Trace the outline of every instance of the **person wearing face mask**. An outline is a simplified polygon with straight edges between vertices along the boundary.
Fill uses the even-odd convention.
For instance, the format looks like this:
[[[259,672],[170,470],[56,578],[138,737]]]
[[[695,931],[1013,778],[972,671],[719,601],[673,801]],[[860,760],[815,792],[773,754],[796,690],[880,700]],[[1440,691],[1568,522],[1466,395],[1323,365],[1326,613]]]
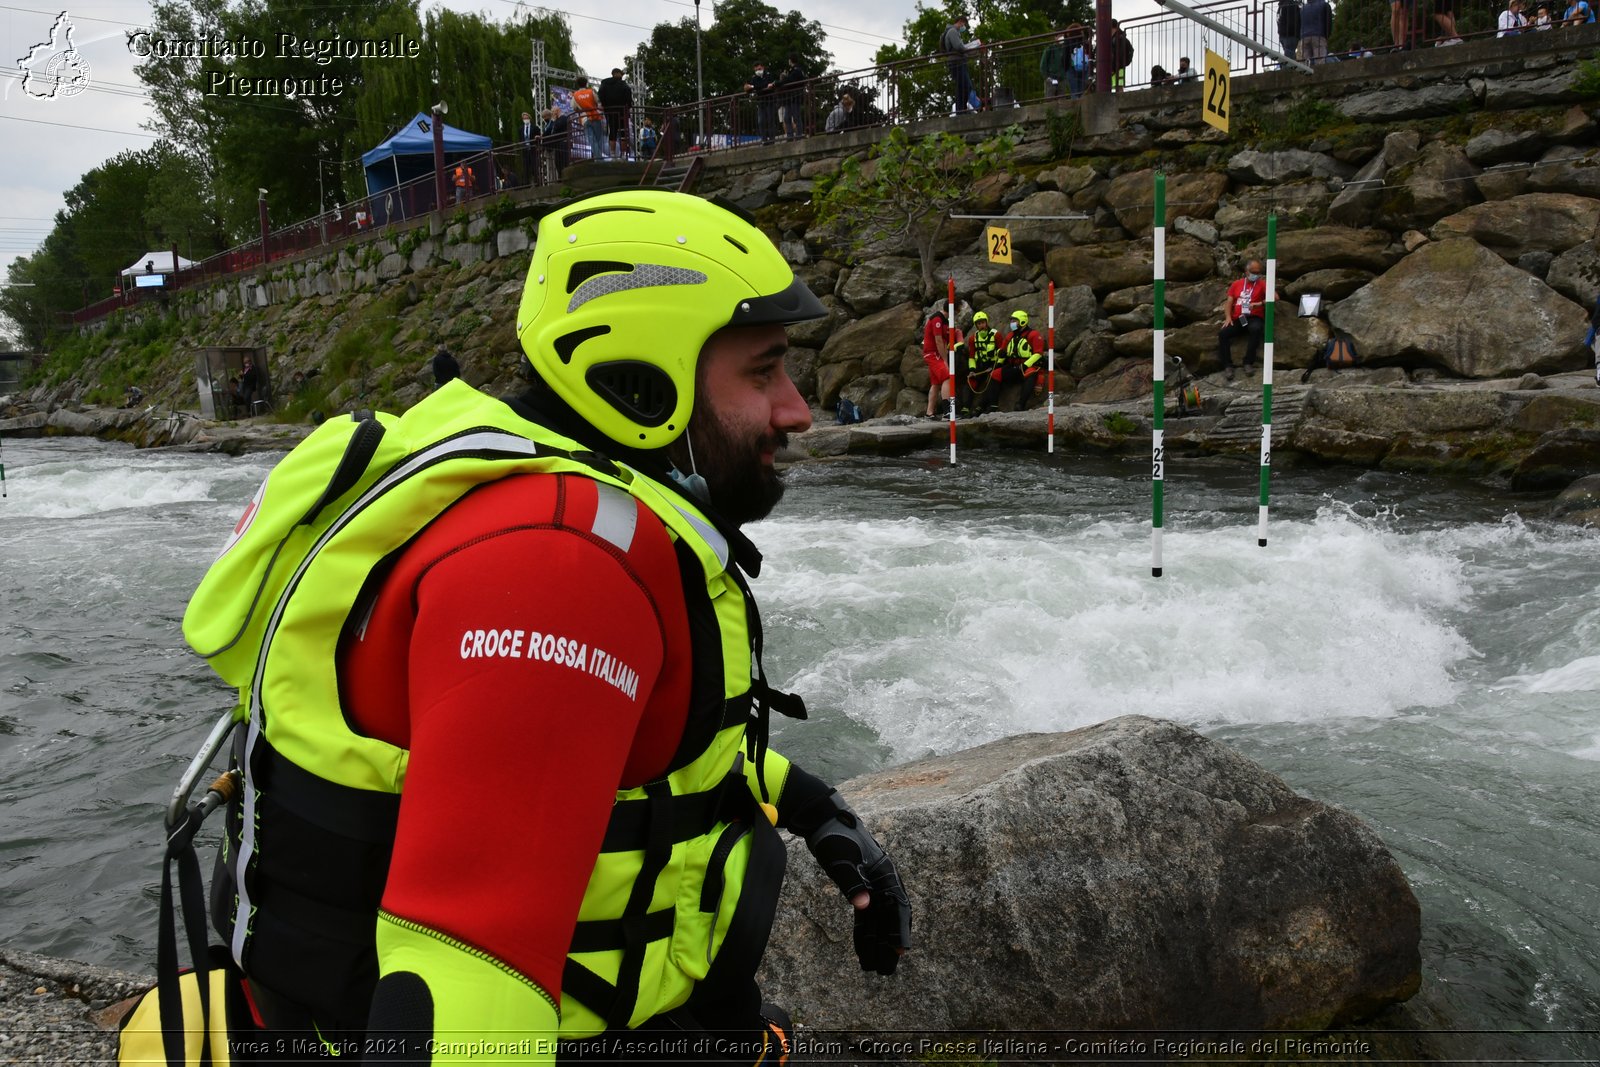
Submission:
[[[1266,302],[1268,297],[1260,260],[1251,260],[1247,265],[1245,276],[1231,284],[1222,306],[1227,321],[1219,332],[1217,354],[1227,379],[1232,381],[1234,374],[1231,353],[1232,342],[1239,336],[1246,337],[1244,369],[1247,374],[1253,371],[1264,335]]]
[[[771,144],[774,140],[776,101],[776,78],[767,71],[765,63],[758,60],[754,66],[754,71],[743,87],[744,91],[753,94],[755,101],[757,132],[763,144]]]
[[[999,338],[999,352],[1003,362],[991,374],[992,382],[979,401],[979,412],[991,411],[998,405],[1000,391],[1005,385],[1018,384],[1022,387],[1014,410],[1021,411],[1026,409],[1038,388],[1043,370],[1041,362],[1045,348],[1044,340],[1037,330],[1029,329],[1029,317],[1025,311],[1018,309],[1011,313],[1008,332]]]

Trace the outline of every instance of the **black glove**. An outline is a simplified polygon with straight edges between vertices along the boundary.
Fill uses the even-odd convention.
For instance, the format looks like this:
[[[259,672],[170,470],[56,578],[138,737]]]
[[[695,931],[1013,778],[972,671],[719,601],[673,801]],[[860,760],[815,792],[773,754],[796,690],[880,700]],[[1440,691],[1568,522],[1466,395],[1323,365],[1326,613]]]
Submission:
[[[870,893],[869,906],[855,911],[854,944],[862,969],[888,976],[895,972],[901,950],[911,948],[911,906],[893,861],[836,792],[826,798],[834,813],[805,833],[806,844],[818,863],[848,899],[863,891]]]

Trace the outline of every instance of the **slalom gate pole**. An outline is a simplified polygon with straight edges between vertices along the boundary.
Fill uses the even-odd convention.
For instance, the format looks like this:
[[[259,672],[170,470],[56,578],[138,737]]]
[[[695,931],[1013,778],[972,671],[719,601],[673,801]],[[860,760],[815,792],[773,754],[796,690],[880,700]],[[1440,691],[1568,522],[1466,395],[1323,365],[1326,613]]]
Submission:
[[[949,461],[952,466],[956,464],[957,415],[956,384],[955,378],[956,368],[955,350],[957,333],[956,320],[955,283],[953,277],[948,280],[947,349],[947,364],[951,389],[948,407],[949,445]]]
[[[1165,203],[1165,175],[1158,171],[1155,176],[1153,243],[1153,377],[1152,453],[1152,577],[1162,577],[1163,490],[1164,486],[1164,383]]]
[[[1048,283],[1047,312],[1048,331],[1047,384],[1048,395],[1047,402],[1047,453],[1054,453],[1055,405],[1054,380],[1055,367],[1054,350],[1054,310],[1055,288],[1053,280]]]
[[[1260,452],[1260,475],[1258,521],[1258,547],[1265,547],[1267,543],[1271,446],[1271,409],[1274,354],[1276,249],[1276,213],[1268,215],[1265,303],[1265,320],[1262,371],[1262,422]]]

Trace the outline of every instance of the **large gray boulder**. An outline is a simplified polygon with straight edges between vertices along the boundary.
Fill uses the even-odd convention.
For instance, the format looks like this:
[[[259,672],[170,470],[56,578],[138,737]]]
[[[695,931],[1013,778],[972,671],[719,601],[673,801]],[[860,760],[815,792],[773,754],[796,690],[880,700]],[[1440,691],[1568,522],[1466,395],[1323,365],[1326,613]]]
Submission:
[[[1547,285],[1586,308],[1592,308],[1600,291],[1600,240],[1590,239],[1568,249],[1553,259],[1546,276]]]
[[[1391,238],[1386,231],[1374,229],[1359,229],[1334,225],[1305,230],[1280,230],[1278,237],[1278,278],[1293,279],[1310,271],[1340,267],[1377,272],[1384,271],[1396,261],[1390,250]],[[1246,247],[1239,257],[1240,264],[1251,258],[1265,259],[1266,241],[1263,227],[1262,235]]]
[[[1419,152],[1420,134],[1415,130],[1402,130],[1388,134],[1379,153],[1367,162],[1333,200],[1328,210],[1329,221],[1348,226],[1362,226],[1370,223],[1382,204],[1384,188],[1383,179],[1390,168],[1405,166],[1415,160]]]
[[[1529,193],[1507,200],[1477,204],[1441,219],[1431,228],[1430,235],[1436,240],[1466,236],[1511,262],[1531,251],[1559,253],[1594,238],[1600,221],[1600,200],[1560,193]]]
[[[1098,295],[1151,282],[1153,278],[1153,244],[1151,238],[1129,242],[1116,242],[1051,249],[1046,258],[1046,269],[1059,288],[1086,284]],[[1214,274],[1215,262],[1210,248],[1194,238],[1178,235],[1169,237],[1166,243],[1166,276],[1168,281],[1193,281]]]
[[[1551,507],[1551,518],[1575,525],[1587,525],[1600,527],[1600,474],[1590,474],[1573,482],[1560,492]]]
[[[1119,224],[1133,236],[1141,237],[1151,233],[1154,220],[1154,169],[1145,169],[1121,175],[1107,184],[1102,201],[1115,215]],[[1165,192],[1165,225],[1170,227],[1177,216],[1187,216],[1194,219],[1210,219],[1216,213],[1220,199],[1230,186],[1226,175],[1209,172],[1168,175]]]
[[[1581,196],[1600,198],[1600,150],[1579,151],[1564,145],[1557,145],[1546,151],[1529,171],[1528,187],[1535,191],[1568,193]]]
[[[1385,194],[1381,203],[1380,220],[1383,225],[1396,229],[1423,228],[1477,198],[1478,194],[1473,180],[1480,172],[1460,148],[1442,141],[1435,141],[1426,145],[1415,162],[1402,167],[1391,167],[1385,178]]]
[[[1251,148],[1235,154],[1227,163],[1227,173],[1230,178],[1243,184],[1278,184],[1305,178],[1344,179],[1351,177],[1357,169],[1326,154],[1297,149],[1263,152]]]
[[[1330,322],[1351,334],[1365,362],[1433,365],[1462,377],[1484,379],[1576,369],[1583,365],[1586,351],[1581,342],[1588,323],[1583,311],[1538,279],[1467,239],[1453,239],[1425,244],[1379,278],[1331,308]]]
[[[1215,211],[1215,222],[1220,238],[1230,244],[1265,239],[1268,214],[1277,214],[1279,235],[1325,218],[1335,197],[1327,183],[1319,179],[1308,179],[1273,187],[1269,196],[1247,190]]]
[[[1008,208],[1008,216],[1036,216],[1031,218],[995,220],[1010,231],[1012,247],[1037,260],[1042,259],[1047,249],[1056,245],[1085,243],[1096,239],[1096,228],[1092,213],[1084,213],[1074,209],[1068,196],[1060,191],[1042,190],[1025,198]],[[1037,216],[1087,216],[1080,218],[1044,219]]]
[[[1399,868],[1371,829],[1349,814],[1298,795],[1278,778],[1224,746],[1171,722],[1131,715],[1070,733],[1024,735],[865,776],[841,787],[898,863],[913,902],[915,947],[891,979],[855,970],[849,908],[797,839],[790,843],[790,872],[762,971],[763,991],[807,1026],[841,1031],[1052,1030],[1319,1028],[1360,1018],[1415,993],[1420,980],[1419,907]]]
[[[921,283],[921,269],[919,261],[914,258],[885,256],[866,259],[853,268],[839,295],[858,313],[874,312],[919,294]]]

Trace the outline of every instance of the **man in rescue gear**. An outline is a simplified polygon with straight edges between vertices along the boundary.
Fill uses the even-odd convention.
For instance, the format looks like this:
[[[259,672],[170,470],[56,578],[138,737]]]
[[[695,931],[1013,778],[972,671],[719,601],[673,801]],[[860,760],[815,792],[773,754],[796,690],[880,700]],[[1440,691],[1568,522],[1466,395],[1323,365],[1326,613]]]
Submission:
[[[459,164],[453,169],[453,182],[455,190],[455,204],[461,204],[472,195],[475,185],[475,175],[473,167]]]
[[[536,380],[525,394],[496,401],[455,380],[385,426],[410,449],[353,490],[278,479],[342,420],[329,420],[271,474],[185,614],[185,637],[242,691],[233,763],[243,774],[212,884],[212,915],[262,1024],[332,1053],[351,1047],[439,1064],[472,1063],[474,1038],[500,1042],[497,1062],[546,1063],[598,1054],[622,1036],[645,1041],[643,1058],[669,1058],[684,1034],[738,1038],[727,1062],[782,1062],[790,1026],[755,985],[782,878],[785,852],[774,827],[799,835],[854,909],[854,945],[861,969],[889,975],[910,945],[910,904],[892,860],[835,790],[766,746],[770,711],[804,718],[804,703],[766,683],[759,614],[746,579],[759,575],[761,555],[740,528],[767,515],[784,491],[774,457],[811,416],[784,367],[788,325],[827,314],[750,217],[734,206],[674,192],[632,188],[558,204],[542,219],[515,328]],[[250,549],[279,588],[257,612],[255,585],[238,577]],[[360,433],[321,446],[345,469]]]
[[[997,336],[991,327],[987,312],[979,311],[972,316],[970,333],[958,347],[958,362],[965,362],[966,372],[963,376],[960,404],[963,408],[973,409],[989,391],[989,386],[994,385],[996,395],[999,388],[992,377],[1002,365],[1003,359]]]
[[[984,412],[992,410],[998,405],[1001,387],[1018,383],[1021,388],[1014,411],[1025,410],[1039,386],[1043,369],[1041,361],[1046,345],[1038,331],[1029,328],[1029,317],[1025,311],[1019,309],[1012,312],[1009,323],[1009,331],[999,339],[1002,364],[991,372],[991,385],[980,401],[979,409]]]

